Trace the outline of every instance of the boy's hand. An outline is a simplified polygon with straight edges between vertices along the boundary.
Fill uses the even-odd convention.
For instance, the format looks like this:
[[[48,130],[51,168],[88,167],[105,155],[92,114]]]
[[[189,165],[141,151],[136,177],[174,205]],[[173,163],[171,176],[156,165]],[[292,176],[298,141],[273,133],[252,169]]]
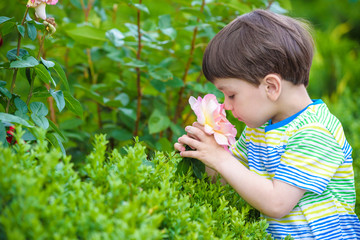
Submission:
[[[216,170],[216,166],[218,166],[218,164],[227,154],[231,154],[216,142],[213,135],[209,135],[205,133],[201,124],[196,122],[191,126],[187,126],[185,129],[188,135],[184,135],[179,138],[177,143],[174,144],[175,149],[179,150],[182,157],[186,157],[199,159],[201,161],[206,165],[211,168]],[[187,145],[194,149],[193,151],[186,151],[184,145]]]

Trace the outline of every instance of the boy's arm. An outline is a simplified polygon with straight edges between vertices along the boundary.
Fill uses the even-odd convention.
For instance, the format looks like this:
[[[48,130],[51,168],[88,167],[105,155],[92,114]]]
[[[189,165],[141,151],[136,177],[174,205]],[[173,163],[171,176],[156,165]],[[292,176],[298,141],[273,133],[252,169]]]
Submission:
[[[207,174],[207,175],[211,177],[211,181],[214,183],[215,183],[219,174],[219,173],[214,170],[213,169],[208,167],[209,166],[205,166],[205,170]],[[220,177],[220,181],[224,186],[227,183],[225,179],[220,176],[221,178]]]
[[[288,214],[292,210],[302,197],[306,191],[286,183],[279,180],[269,180],[250,171],[240,163],[230,154],[226,154],[217,166],[216,171],[220,173],[225,180],[232,186],[241,197],[251,205],[267,216],[274,218],[281,218]]]
[[[186,127],[188,134],[183,136],[178,139],[179,142],[175,144],[175,148],[180,151],[181,156],[186,157],[196,158],[200,160],[220,174],[239,194],[242,197],[251,205],[267,216],[275,218],[280,218],[288,214],[294,207],[302,197],[306,190],[295,187],[279,180],[269,180],[252,172],[244,166],[232,155],[222,147],[217,144],[213,136],[209,136],[200,129],[195,127]],[[184,144],[191,146],[196,151],[185,151]]]

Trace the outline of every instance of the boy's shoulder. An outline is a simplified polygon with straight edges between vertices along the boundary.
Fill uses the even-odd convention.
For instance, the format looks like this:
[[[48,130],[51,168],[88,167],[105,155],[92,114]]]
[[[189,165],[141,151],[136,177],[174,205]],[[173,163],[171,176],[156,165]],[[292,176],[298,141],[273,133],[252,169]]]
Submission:
[[[331,133],[338,131],[339,126],[342,129],[341,123],[340,123],[339,119],[332,114],[325,103],[320,99],[315,101],[310,105],[300,114],[292,121],[288,125],[287,130],[297,130],[309,128],[314,128],[314,130],[320,130],[325,129]]]

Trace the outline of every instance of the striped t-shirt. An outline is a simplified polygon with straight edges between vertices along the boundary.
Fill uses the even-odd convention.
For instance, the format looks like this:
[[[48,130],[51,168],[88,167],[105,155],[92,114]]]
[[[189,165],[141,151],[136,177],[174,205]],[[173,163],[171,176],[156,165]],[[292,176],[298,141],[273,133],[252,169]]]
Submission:
[[[360,225],[358,217],[354,214],[355,200],[354,176],[351,157],[352,149],[345,137],[341,124],[338,119],[331,114],[322,100],[316,100],[300,112],[284,120],[274,124],[268,123],[258,128],[250,128],[246,127],[241,136],[231,149],[234,156],[254,173],[269,179],[277,179],[307,191],[292,211],[285,217],[278,219],[262,216],[267,219],[269,225],[267,230],[276,239],[284,238],[289,234],[296,239],[360,239]]]

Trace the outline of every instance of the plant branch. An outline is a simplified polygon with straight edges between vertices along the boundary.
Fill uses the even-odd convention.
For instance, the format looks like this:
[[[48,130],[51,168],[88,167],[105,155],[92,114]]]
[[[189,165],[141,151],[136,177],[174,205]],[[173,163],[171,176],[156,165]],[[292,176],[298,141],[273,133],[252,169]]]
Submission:
[[[190,52],[188,60],[185,66],[185,70],[182,79],[184,86],[180,88],[179,92],[178,93],[178,98],[177,107],[174,114],[173,123],[175,123],[176,124],[184,108],[184,106],[183,95],[185,90],[187,79],[188,73],[190,69],[191,64],[193,60],[196,38],[198,32],[198,28],[199,27],[195,26],[192,37]],[[205,0],[202,0],[202,4],[199,12],[203,12],[205,4]],[[198,16],[197,21],[198,24],[200,22],[200,18]],[[171,140],[172,136],[172,132],[170,132],[170,135],[169,137]]]
[[[14,90],[16,78],[18,70],[18,68],[15,68],[14,71],[11,86],[10,91],[12,97],[12,95]],[[20,54],[20,49],[22,36],[21,35],[19,31],[18,34],[17,51],[17,56],[21,55]],[[21,23],[22,27],[24,25],[29,8],[27,7]],[[9,98],[7,104],[6,109],[6,113],[8,113],[10,105],[11,99],[12,98]]]
[[[137,67],[136,69],[137,79],[137,109],[136,118],[135,127],[133,135],[136,136],[138,135],[138,130],[140,121],[141,113],[141,102],[142,98],[141,81],[141,73],[140,68]],[[141,52],[142,48],[141,41],[141,30],[140,26],[141,18],[141,13],[139,9],[137,9],[137,22],[138,36],[138,40],[137,59],[140,60],[141,58]],[[142,0],[139,0],[139,4],[142,4]]]
[[[94,0],[89,0],[87,6],[85,6],[85,4],[83,0],[80,0],[83,12],[84,12],[85,18],[85,22],[88,22],[88,17],[93,4]]]

